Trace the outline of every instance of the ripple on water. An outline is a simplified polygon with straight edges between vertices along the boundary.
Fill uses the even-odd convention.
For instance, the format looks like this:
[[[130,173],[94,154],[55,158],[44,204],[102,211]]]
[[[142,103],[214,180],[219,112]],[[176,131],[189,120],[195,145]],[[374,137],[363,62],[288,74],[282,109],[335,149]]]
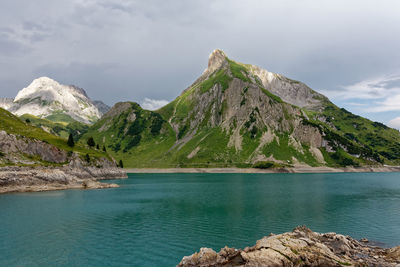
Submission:
[[[255,241],[272,232],[279,233],[291,230],[296,226],[305,224],[316,231],[323,232],[335,231],[358,238],[364,237],[382,242],[391,246],[400,244],[400,173],[376,174],[355,174],[348,174],[182,174],[132,174],[129,179],[117,181],[122,187],[109,190],[73,190],[27,194],[12,194],[0,196],[0,266],[46,265],[59,266],[71,265],[92,266],[175,266],[184,255],[188,255],[202,247],[211,247],[217,250],[224,246],[242,247],[253,245]]]

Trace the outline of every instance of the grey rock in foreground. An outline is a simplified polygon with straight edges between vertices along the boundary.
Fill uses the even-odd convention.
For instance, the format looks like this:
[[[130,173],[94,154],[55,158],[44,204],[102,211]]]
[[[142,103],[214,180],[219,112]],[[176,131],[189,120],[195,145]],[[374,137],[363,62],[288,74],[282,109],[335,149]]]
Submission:
[[[199,252],[192,255],[184,257],[177,267],[201,266],[270,266],[274,267],[283,266],[375,266],[387,267],[385,266],[400,266],[400,246],[389,249],[385,249],[369,245],[367,241],[361,242],[355,240],[348,236],[334,233],[327,233],[323,234],[314,232],[304,226],[296,228],[291,232],[265,237],[257,241],[255,246],[243,249],[237,249],[225,247],[221,249],[219,253],[209,248],[201,248]]]
[[[104,188],[119,187],[116,184],[102,183],[98,180],[111,179],[127,178],[127,174],[123,169],[116,168],[76,167],[72,166],[65,166],[61,167],[8,167],[0,168],[0,193],[17,192],[26,192],[71,189],[87,189]]]

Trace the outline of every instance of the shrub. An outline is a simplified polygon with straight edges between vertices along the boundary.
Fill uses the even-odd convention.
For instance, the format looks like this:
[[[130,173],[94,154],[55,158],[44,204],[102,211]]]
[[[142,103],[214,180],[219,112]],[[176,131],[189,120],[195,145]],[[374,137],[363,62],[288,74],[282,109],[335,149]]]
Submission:
[[[255,138],[257,134],[258,130],[256,126],[254,125],[251,130],[250,132],[251,136],[251,138]]]
[[[164,121],[161,116],[161,115],[157,113],[153,113],[152,115],[153,119],[151,127],[151,130],[150,130],[153,135],[157,135],[159,134],[161,129],[164,122]]]
[[[276,165],[272,162],[268,162],[265,161],[261,162],[256,162],[253,166],[253,168],[266,169],[268,169],[273,167]]]
[[[89,154],[86,154],[85,156],[85,160],[89,163],[90,162],[90,158]]]
[[[74,147],[75,143],[73,137],[74,136],[70,133],[68,138],[67,145],[71,147]]]
[[[133,147],[139,144],[141,140],[141,135],[135,135],[126,146],[124,149],[124,152],[126,152]]]
[[[124,167],[123,162],[124,161],[120,160],[118,165],[121,169],[122,168]]]
[[[139,116],[141,115],[139,114],[136,119],[131,125],[128,129],[127,134],[130,135],[137,135],[141,133],[144,129],[144,124],[142,120]]]
[[[95,142],[93,138],[94,137],[89,137],[88,141],[87,139],[87,143],[90,147],[94,147],[95,146]]]
[[[188,127],[189,126],[185,125],[179,130],[178,137],[178,139],[181,139],[185,134]]]

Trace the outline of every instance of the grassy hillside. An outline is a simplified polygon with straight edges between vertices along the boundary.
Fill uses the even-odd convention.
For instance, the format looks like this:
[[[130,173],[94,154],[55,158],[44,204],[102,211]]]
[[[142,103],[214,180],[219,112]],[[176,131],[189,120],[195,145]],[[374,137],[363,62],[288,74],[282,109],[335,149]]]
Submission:
[[[381,123],[371,121],[365,118],[355,115],[344,109],[331,104],[327,104],[324,110],[319,113],[310,111],[306,111],[309,118],[307,122],[318,126],[327,133],[326,138],[336,150],[341,151],[343,150],[341,146],[345,146],[350,155],[360,155],[371,160],[387,164],[400,164],[400,132]]]
[[[125,166],[135,166],[140,162],[148,164],[154,159],[162,157],[163,153],[171,147],[175,141],[174,133],[171,127],[158,113],[150,111],[144,110],[137,104],[132,102],[124,102],[115,105],[124,105],[124,110],[111,117],[107,117],[107,114],[92,126],[89,129],[80,139],[81,142],[86,142],[90,137],[94,138],[96,144],[99,144],[101,149],[105,148],[108,153],[118,160],[123,160]],[[115,107],[109,112],[114,112]]]
[[[378,123],[355,115],[334,105],[324,96],[319,94],[300,82],[275,74],[264,76],[253,66],[239,63],[227,58],[223,52],[218,51],[210,57],[209,67],[200,78],[173,101],[155,112],[144,110],[137,104],[132,102],[118,103],[83,135],[80,142],[85,142],[91,137],[117,159],[123,160],[125,167],[157,167],[161,168],[174,167],[267,167],[304,165],[315,166],[330,166],[334,167],[389,164],[394,165],[400,164],[400,132]],[[286,89],[287,94],[280,92],[282,98],[273,93]],[[295,99],[290,103],[282,101],[291,97]],[[299,103],[301,107],[291,103]],[[266,78],[272,79],[267,83]]]
[[[68,151],[73,151],[78,153],[82,156],[88,154],[89,156],[98,158],[101,157],[109,157],[107,154],[100,150],[90,149],[85,145],[78,143],[72,148],[67,145],[67,139],[51,134],[47,132],[40,128],[34,126],[21,119],[9,112],[5,110],[0,108],[0,130],[3,130],[10,134],[13,134],[43,141],[55,146],[63,150]]]
[[[69,122],[56,122],[41,118],[28,114],[24,114],[19,118],[29,124],[43,129],[48,132],[63,138],[68,138],[69,134],[72,133],[76,141],[86,132],[89,127],[88,125],[73,120]]]

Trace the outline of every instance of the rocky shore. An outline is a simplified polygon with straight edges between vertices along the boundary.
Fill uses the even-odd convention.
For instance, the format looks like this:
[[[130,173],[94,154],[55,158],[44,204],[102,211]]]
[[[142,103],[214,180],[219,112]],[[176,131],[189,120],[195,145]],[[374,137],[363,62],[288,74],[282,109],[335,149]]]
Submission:
[[[322,266],[326,267],[341,266],[353,266],[400,267],[400,246],[388,249],[381,248],[369,244],[368,240],[364,239],[360,241],[355,240],[348,236],[334,233],[316,233],[305,227],[301,226],[296,228],[291,232],[275,235],[272,234],[257,241],[255,246],[242,249],[237,249],[225,247],[221,249],[219,253],[209,248],[201,248],[199,252],[183,258],[177,267],[187,267],[200,266],[204,267],[213,266],[269,266],[273,267],[288,266]]]
[[[297,166],[293,167],[273,168],[268,169],[248,168],[182,168],[137,168],[125,169],[129,173],[331,173],[354,172],[400,172],[400,166],[375,166],[351,167],[335,168],[323,166],[319,167],[303,166]]]
[[[127,178],[126,172],[122,169],[114,167],[99,168],[90,166],[82,166],[78,167],[74,166],[50,167],[18,167],[17,166],[0,168],[0,193],[17,192],[29,192],[55,190],[70,189],[85,189],[106,188],[117,187],[119,185],[99,182],[99,180],[110,179]]]

